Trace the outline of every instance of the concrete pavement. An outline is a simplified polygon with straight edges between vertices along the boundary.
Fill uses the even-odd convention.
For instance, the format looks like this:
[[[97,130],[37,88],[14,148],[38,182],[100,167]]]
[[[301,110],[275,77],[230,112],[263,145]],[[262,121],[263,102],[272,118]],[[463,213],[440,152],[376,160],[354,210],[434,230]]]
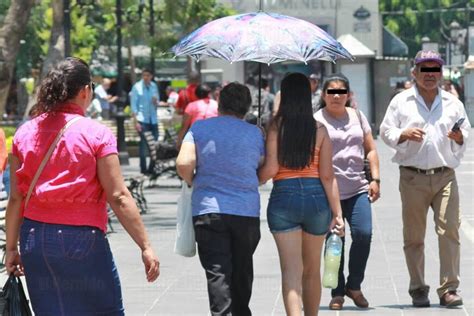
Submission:
[[[440,307],[436,291],[439,280],[439,263],[437,240],[431,214],[428,215],[429,220],[426,239],[426,280],[431,286],[430,299],[432,304],[430,308],[418,309],[411,307],[411,299],[408,294],[408,276],[402,246],[401,206],[398,189],[398,167],[390,161],[392,154],[390,149],[379,139],[377,143],[381,161],[382,197],[373,207],[374,230],[372,247],[363,288],[364,293],[370,304],[370,308],[366,310],[358,309],[348,297],[343,311],[332,311],[327,308],[330,298],[330,291],[324,288],[321,303],[320,315],[421,315],[425,316],[444,315],[474,315],[474,214],[472,206],[474,201],[474,142],[470,142],[462,164],[457,170],[461,198],[462,224],[461,242],[462,246],[460,293],[464,300],[464,307],[456,309],[447,309]],[[168,187],[178,184],[175,180],[164,179],[158,182],[168,188],[152,188],[145,190],[152,211],[142,216],[161,261],[161,275],[156,284],[146,284],[138,250],[127,235],[116,224],[118,233],[112,234],[110,239],[122,281],[125,307],[128,315],[209,315],[205,276],[197,257],[183,258],[173,253],[176,206],[176,200],[180,190]],[[272,237],[267,227],[265,211],[262,211],[261,222],[262,237],[254,257],[255,278],[251,306],[254,315],[285,315],[280,288],[280,272],[277,251]],[[271,184],[261,187],[262,210],[266,209]],[[126,171],[132,171],[136,163],[132,158],[132,167],[128,167]]]
[[[462,246],[460,293],[464,300],[464,307],[456,309],[440,308],[436,292],[439,276],[439,261],[437,247],[437,239],[432,221],[432,216],[428,214],[429,222],[426,239],[426,280],[431,286],[430,299],[432,304],[430,308],[416,309],[411,306],[411,299],[408,294],[408,276],[402,248],[402,234],[401,209],[398,188],[398,166],[390,162],[391,150],[378,139],[377,144],[381,162],[382,198],[373,205],[373,218],[374,228],[372,248],[362,289],[370,304],[370,308],[366,310],[358,309],[347,297],[343,311],[331,311],[327,308],[330,298],[330,291],[324,288],[321,303],[320,315],[421,315],[425,316],[446,315],[454,316],[474,315],[474,214],[472,206],[474,205],[474,142],[471,141],[462,164],[457,170],[461,198],[462,220],[461,242]],[[179,194],[178,181],[174,179],[162,179],[158,181],[159,187],[145,189],[150,209],[143,217],[154,247],[161,261],[161,275],[157,282],[147,285],[138,248],[118,223],[114,223],[116,233],[111,234],[109,238],[121,278],[126,315],[136,316],[147,315],[163,315],[204,316],[209,314],[205,275],[197,257],[185,258],[173,253],[176,217],[176,201]],[[265,211],[271,187],[271,183],[261,187],[262,214],[261,219],[261,229],[262,237],[254,257],[254,267],[255,277],[251,302],[251,308],[255,316],[278,315],[285,315],[280,288],[280,272],[278,256],[274,241],[267,227]],[[128,174],[138,173],[138,159],[131,157],[131,165],[123,167],[124,172]]]

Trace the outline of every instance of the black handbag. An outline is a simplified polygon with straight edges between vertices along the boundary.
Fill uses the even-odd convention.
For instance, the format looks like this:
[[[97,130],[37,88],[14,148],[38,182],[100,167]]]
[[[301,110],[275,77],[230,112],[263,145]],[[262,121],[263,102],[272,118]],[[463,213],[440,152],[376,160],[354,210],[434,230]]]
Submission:
[[[364,166],[363,170],[365,175],[365,177],[368,181],[370,183],[373,179],[371,174],[370,163],[366,155],[364,150]],[[360,111],[357,108],[356,111],[359,121],[362,130],[363,136],[364,134],[364,130],[362,126],[362,123]]]
[[[29,305],[29,302],[24,291],[22,283],[19,277],[17,277],[13,274],[10,275],[4,286],[0,293],[0,316],[31,316],[32,312]]]
[[[370,163],[368,159],[366,157],[364,160],[364,167],[363,172],[364,170],[365,177],[368,181],[369,183],[372,182],[373,179],[371,174]]]

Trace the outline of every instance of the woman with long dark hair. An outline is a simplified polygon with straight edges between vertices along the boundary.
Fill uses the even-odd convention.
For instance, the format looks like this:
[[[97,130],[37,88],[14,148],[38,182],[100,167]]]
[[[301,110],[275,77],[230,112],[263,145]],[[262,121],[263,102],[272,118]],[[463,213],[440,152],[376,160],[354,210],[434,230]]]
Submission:
[[[351,298],[358,307],[366,309],[369,305],[361,290],[361,284],[364,278],[365,270],[370,250],[372,231],[371,202],[375,202],[380,196],[379,160],[369,123],[362,112],[351,107],[351,94],[349,81],[343,74],[333,74],[326,79],[323,85],[323,91],[320,103],[320,109],[315,115],[316,120],[325,125],[333,145],[333,166],[339,189],[343,216],[350,226],[352,242],[349,254],[349,274],[346,281],[344,275],[344,238],[337,288],[332,291],[332,299],[329,305],[330,310],[342,310],[345,295]],[[366,179],[364,168],[364,159],[366,155],[369,161],[371,173],[371,179]]]
[[[281,83],[281,102],[277,114],[269,127],[266,144],[266,157],[264,165],[259,171],[259,180],[263,183],[273,177],[273,188],[267,210],[267,218],[270,230],[274,237],[279,253],[282,276],[282,294],[287,315],[301,315],[301,299],[303,303],[305,315],[317,315],[321,296],[320,259],[325,236],[330,230],[342,235],[344,225],[342,220],[338,189],[332,166],[332,146],[325,127],[317,123],[313,117],[310,84],[306,76],[299,73],[293,73],[286,76]]]
[[[94,91],[89,66],[80,59],[71,57],[62,61],[49,72],[41,84],[33,119],[23,124],[16,132],[12,148],[11,171],[11,193],[6,212],[6,267],[8,272],[18,275],[25,275],[32,307],[36,315],[124,315],[119,277],[106,236],[107,218],[107,201],[126,230],[140,248],[147,280],[153,282],[159,276],[159,262],[151,246],[137,207],[122,178],[118,157],[116,139],[109,129],[99,123],[83,116],[92,99]]]

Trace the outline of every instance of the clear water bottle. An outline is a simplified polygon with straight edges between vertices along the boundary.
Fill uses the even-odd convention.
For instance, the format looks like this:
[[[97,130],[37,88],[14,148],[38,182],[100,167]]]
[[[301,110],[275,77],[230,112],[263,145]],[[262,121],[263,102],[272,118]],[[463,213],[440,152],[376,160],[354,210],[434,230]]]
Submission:
[[[326,242],[326,246],[324,264],[323,287],[328,288],[335,289],[338,284],[338,271],[339,269],[342,250],[342,241],[340,237],[336,234],[332,233]]]

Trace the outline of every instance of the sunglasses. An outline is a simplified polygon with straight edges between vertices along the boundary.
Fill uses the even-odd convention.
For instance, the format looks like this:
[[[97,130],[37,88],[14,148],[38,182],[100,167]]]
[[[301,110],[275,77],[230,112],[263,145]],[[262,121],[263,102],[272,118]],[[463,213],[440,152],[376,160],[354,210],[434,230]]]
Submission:
[[[348,93],[348,90],[346,89],[327,89],[326,92],[328,94],[333,94],[331,95],[337,94],[344,95]]]
[[[91,83],[89,83],[89,88],[90,86],[93,93],[95,91],[95,87],[96,87],[94,82],[91,81]]]
[[[441,68],[439,67],[421,67],[420,70],[422,72],[437,73],[441,72]]]

